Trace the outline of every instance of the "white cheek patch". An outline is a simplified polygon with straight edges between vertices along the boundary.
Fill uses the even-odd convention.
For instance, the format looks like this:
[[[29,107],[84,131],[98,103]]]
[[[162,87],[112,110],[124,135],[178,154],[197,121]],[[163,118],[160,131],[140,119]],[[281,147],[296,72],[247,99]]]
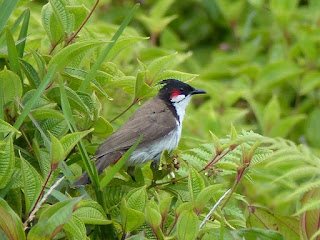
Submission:
[[[178,96],[173,96],[170,100],[172,101],[170,102],[176,103],[182,101],[184,99],[185,99],[186,96],[184,95],[176,95]]]

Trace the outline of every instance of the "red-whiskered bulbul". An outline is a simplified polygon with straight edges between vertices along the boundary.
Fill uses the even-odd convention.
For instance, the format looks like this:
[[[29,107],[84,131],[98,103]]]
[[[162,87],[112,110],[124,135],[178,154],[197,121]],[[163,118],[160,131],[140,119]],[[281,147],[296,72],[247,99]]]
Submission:
[[[182,124],[185,114],[185,110],[191,99],[191,95],[207,93],[204,90],[196,89],[189,85],[178,80],[172,79],[167,79],[157,83],[164,85],[155,97],[148,101],[135,112],[125,124],[106,139],[99,147],[95,156],[96,161],[95,163],[98,173],[101,174],[105,168],[112,164],[117,162],[121,157],[136,141],[143,134],[143,138],[124,166],[137,166],[152,160],[156,161],[160,160],[161,153],[165,150],[171,151],[177,147],[181,136]],[[84,185],[90,183],[89,175],[86,173],[72,185]]]

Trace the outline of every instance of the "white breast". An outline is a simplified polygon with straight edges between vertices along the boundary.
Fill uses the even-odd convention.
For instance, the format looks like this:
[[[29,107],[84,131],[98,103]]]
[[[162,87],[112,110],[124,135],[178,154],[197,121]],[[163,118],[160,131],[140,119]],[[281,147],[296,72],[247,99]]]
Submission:
[[[171,151],[177,147],[181,137],[182,125],[183,120],[185,115],[185,110],[191,99],[191,95],[185,96],[180,94],[179,96],[171,100],[174,107],[175,107],[179,120],[176,121],[177,125],[175,129],[170,132],[156,143],[145,147],[140,149],[133,152],[129,160],[125,165],[127,166],[134,165],[139,165],[149,161],[154,160],[159,161],[160,159],[161,153],[165,150]]]

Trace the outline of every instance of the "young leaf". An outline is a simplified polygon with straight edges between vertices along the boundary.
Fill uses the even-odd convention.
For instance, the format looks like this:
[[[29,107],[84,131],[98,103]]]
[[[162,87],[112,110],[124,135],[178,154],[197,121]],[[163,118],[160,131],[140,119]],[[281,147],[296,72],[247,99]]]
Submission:
[[[76,132],[68,134],[61,138],[60,141],[63,148],[64,154],[64,158],[67,157],[72,150],[79,141],[88,134],[94,130],[92,129],[89,130],[81,132]]]
[[[187,211],[182,212],[178,220],[177,225],[177,239],[180,240],[191,240],[196,239],[197,235],[198,237],[199,229],[199,220],[196,214],[191,210],[187,210]]]
[[[37,72],[36,71],[33,67],[32,65],[25,61],[21,59],[20,60],[20,64],[21,68],[26,76],[32,88],[37,88],[40,84],[40,79]]]
[[[86,234],[86,228],[82,220],[78,217],[74,215],[73,214],[70,220],[69,218],[69,222],[68,220],[63,227],[63,229],[67,232],[71,234],[70,239],[74,238],[78,240],[86,239],[87,235]],[[71,238],[71,236],[73,237]]]
[[[201,213],[202,209],[204,208],[206,204],[214,195],[217,191],[221,189],[221,184],[214,184],[216,185],[211,185],[203,189],[202,190],[198,195],[195,200],[194,207],[196,213]]]
[[[21,81],[17,75],[13,72],[9,70],[6,69],[6,66],[1,72],[2,89],[2,93],[1,93],[3,100],[3,104],[9,104],[7,103],[12,102],[16,101],[13,99],[16,97],[20,98],[22,95],[22,85]]]
[[[90,40],[85,40],[87,41],[78,42],[68,46],[59,51],[51,60],[49,63],[48,68],[53,67],[51,66],[57,65],[57,67],[56,71],[59,72],[61,71],[67,66],[79,57],[85,57],[88,52],[93,49],[106,43],[108,43],[106,41]]]
[[[112,222],[113,221],[107,219],[106,215],[102,207],[96,202],[92,200],[82,200],[77,206],[75,211],[73,215],[74,216],[78,217],[80,220],[86,224],[91,224],[102,225],[111,224]]]
[[[205,184],[203,179],[199,173],[193,168],[190,168],[189,172],[188,187],[191,197],[193,204],[195,200],[200,192],[205,188]]]
[[[14,170],[15,162],[14,148],[13,145],[12,135],[11,135],[7,137],[7,138],[4,142],[0,141],[0,189],[4,188],[9,182],[12,174]]]
[[[13,127],[8,123],[1,119],[0,120],[0,132],[4,132],[6,133],[10,132],[19,133],[19,131]]]
[[[145,217],[146,221],[150,226],[153,230],[155,232],[157,231],[161,224],[162,218],[159,212],[155,209],[148,205],[147,205],[145,209]]]
[[[26,208],[27,213],[29,213],[36,202],[37,199],[40,193],[44,182],[42,178],[38,172],[34,169],[30,163],[23,158],[20,153],[21,164],[22,178],[22,179],[25,198]]]
[[[96,136],[106,137],[110,135],[113,131],[113,127],[106,119],[101,116],[95,121],[95,122],[93,126],[94,129],[92,133]]]
[[[141,212],[144,212],[145,206],[146,206],[147,198],[146,186],[144,186],[139,189],[134,191],[131,195],[129,192],[129,197],[125,199],[127,199],[127,205],[128,207]]]
[[[68,12],[64,1],[58,0],[50,0],[49,2],[53,10],[55,16],[59,24],[59,27],[64,30],[67,34],[72,32],[73,26],[73,20],[72,15]]]
[[[136,229],[144,223],[145,217],[143,213],[139,211],[129,208],[125,199],[123,198],[121,202],[120,211],[120,213],[122,225],[123,228],[125,233],[132,231]]]
[[[13,240],[22,240],[26,239],[26,238],[21,220],[19,216],[12,210],[6,201],[1,198],[0,199],[0,216],[1,214],[0,222],[0,226],[2,234],[1,235],[3,238]]]
[[[46,69],[46,63],[42,56],[36,51],[35,51],[31,49],[31,51],[32,55],[35,60],[37,65],[40,78],[43,79],[44,75],[45,77]]]
[[[63,40],[64,34],[64,30],[58,21],[51,6],[50,2],[48,3],[42,7],[41,16],[42,24],[45,30],[46,31],[52,46],[56,45],[57,44]]]
[[[51,161],[51,167],[52,169],[56,169],[61,161],[63,160],[65,153],[64,155],[64,150],[62,145],[58,139],[53,135],[49,132],[51,141],[50,157]]]
[[[44,210],[40,216],[39,222],[34,226],[31,229],[28,235],[28,238],[33,239],[53,239],[56,234],[62,229],[65,223],[71,219],[73,211],[74,211],[75,207],[82,198],[72,198],[55,204],[51,206]]]

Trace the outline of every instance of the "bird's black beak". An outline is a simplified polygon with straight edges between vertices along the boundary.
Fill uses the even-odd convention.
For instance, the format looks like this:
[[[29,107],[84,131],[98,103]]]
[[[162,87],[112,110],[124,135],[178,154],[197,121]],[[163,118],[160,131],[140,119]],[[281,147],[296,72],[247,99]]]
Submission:
[[[191,93],[192,95],[199,94],[204,94],[207,92],[201,89],[194,89]]]

